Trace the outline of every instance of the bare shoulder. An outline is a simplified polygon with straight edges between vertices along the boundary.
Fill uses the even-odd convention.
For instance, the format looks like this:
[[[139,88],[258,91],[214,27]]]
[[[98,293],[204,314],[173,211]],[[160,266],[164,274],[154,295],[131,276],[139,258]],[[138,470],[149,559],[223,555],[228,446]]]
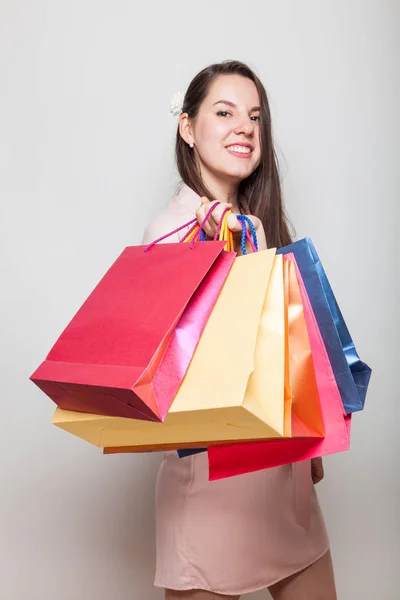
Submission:
[[[189,221],[194,215],[187,214],[173,208],[173,206],[170,206],[158,214],[146,228],[144,233],[142,243],[144,244],[148,244],[180,227]],[[175,233],[163,241],[163,243],[175,243],[180,241],[187,230],[186,228],[176,233]]]

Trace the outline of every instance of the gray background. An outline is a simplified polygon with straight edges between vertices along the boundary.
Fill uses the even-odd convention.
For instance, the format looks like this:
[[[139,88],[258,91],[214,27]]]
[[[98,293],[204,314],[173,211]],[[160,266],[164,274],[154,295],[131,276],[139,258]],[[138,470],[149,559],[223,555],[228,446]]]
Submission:
[[[177,182],[172,153],[176,122],[169,114],[170,96],[185,89],[192,76],[207,63],[237,57],[257,69],[269,92],[287,204],[299,238],[306,235],[314,239],[361,355],[375,368],[365,412],[354,417],[351,452],[326,458],[326,479],[318,488],[330,532],[340,600],[393,600],[399,597],[399,489],[398,452],[399,404],[395,358],[399,330],[397,310],[398,246],[394,230],[398,228],[399,86],[398,69],[400,4],[394,0],[362,0],[215,2],[151,2],[75,0],[3,0],[0,5],[0,95],[1,393],[0,600],[157,600],[163,593],[152,588],[154,561],[153,485],[159,458],[152,455],[103,457],[100,451],[49,424],[54,406],[28,379],[66,324],[125,245],[139,243],[144,226],[170,198]]]

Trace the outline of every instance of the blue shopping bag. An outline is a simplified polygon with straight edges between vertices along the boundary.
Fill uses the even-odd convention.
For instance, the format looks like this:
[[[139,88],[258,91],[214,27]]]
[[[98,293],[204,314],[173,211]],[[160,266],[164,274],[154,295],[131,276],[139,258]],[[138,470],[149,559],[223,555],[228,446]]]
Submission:
[[[340,310],[324,269],[312,241],[307,237],[278,250],[278,254],[293,253],[302,276],[332,367],[346,413],[349,414],[363,409],[371,373],[370,367],[359,358],[355,346]]]

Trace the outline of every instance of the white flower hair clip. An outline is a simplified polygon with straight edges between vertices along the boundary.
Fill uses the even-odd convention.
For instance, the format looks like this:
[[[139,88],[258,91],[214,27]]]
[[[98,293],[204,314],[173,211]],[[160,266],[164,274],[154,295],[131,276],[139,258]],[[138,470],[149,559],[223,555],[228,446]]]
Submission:
[[[178,116],[182,113],[184,100],[184,95],[180,92],[178,92],[174,94],[175,95],[171,98],[170,107],[170,111],[174,116]]]

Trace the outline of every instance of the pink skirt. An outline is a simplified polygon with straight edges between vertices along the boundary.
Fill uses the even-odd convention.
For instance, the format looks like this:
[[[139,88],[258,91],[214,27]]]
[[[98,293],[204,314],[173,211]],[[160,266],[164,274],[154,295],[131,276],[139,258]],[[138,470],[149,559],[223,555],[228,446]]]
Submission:
[[[156,494],[156,563],[155,586],[177,590],[199,589],[227,595],[239,595],[265,588],[303,569],[325,554],[329,548],[329,540],[311,477],[310,461],[303,462],[213,482],[208,481],[208,469],[207,452],[180,459],[175,452],[166,452],[158,476]]]

